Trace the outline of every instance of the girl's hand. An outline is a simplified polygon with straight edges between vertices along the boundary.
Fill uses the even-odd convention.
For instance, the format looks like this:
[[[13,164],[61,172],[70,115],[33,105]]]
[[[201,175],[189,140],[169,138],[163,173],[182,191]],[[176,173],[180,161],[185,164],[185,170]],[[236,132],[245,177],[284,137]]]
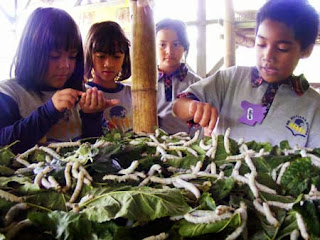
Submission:
[[[79,96],[81,96],[82,92],[74,89],[68,88],[69,89],[58,90],[52,97],[52,101],[54,106],[59,112],[63,112],[64,110],[73,108],[75,106],[77,99],[78,101]]]
[[[94,113],[103,111],[107,108],[115,105],[121,102],[117,99],[108,100],[103,98],[103,93],[100,91],[95,87],[94,87],[90,89],[89,89],[84,93],[82,93],[81,98],[79,102],[81,109],[84,113]]]
[[[211,134],[216,124],[218,116],[218,113],[216,108],[207,103],[196,101],[191,101],[189,105],[189,114],[193,117],[193,121],[203,127],[204,127],[204,135],[207,136],[211,136]]]

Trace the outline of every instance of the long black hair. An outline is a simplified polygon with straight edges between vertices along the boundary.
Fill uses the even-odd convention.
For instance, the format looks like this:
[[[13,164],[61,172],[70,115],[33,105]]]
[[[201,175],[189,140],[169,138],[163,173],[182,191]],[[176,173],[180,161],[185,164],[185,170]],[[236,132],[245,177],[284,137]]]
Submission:
[[[76,57],[76,64],[75,69],[71,77],[67,81],[64,87],[70,87],[75,89],[82,90],[83,83],[84,63],[83,49],[81,35],[77,25],[71,16],[65,10],[54,8],[37,8],[31,15],[28,20],[22,34],[17,50],[16,54],[11,67],[11,76],[14,68],[15,79],[28,90],[40,91],[44,85],[44,79],[47,71],[50,51],[64,49],[62,50],[76,49],[78,53]]]

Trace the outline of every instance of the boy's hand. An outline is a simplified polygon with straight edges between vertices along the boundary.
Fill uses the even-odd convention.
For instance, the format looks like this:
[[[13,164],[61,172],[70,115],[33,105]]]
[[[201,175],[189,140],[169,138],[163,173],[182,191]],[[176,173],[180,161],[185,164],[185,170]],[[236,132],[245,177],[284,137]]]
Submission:
[[[79,102],[81,109],[84,113],[94,113],[103,111],[107,108],[115,105],[121,102],[117,99],[113,99],[109,100],[103,98],[103,93],[100,91],[95,87],[94,87],[90,89],[89,89],[84,93],[82,93],[81,98]]]
[[[204,127],[204,135],[207,136],[211,136],[211,134],[215,126],[217,121],[218,115],[217,109],[209,104],[193,100],[193,101],[190,102],[189,107],[189,114],[193,117],[193,121],[203,127]]]
[[[82,92],[74,89],[68,88],[69,89],[65,89],[57,91],[52,97],[52,101],[54,106],[59,112],[63,112],[64,110],[73,108],[74,107],[79,96],[81,96]]]

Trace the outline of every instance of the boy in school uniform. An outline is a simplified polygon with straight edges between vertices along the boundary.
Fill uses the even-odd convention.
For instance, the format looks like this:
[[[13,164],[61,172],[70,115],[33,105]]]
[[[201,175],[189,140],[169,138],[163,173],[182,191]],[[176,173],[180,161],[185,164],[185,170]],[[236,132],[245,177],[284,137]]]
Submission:
[[[254,140],[260,142],[269,142],[274,145],[278,145],[283,140],[288,140],[291,147],[295,146],[306,147],[320,147],[320,95],[310,87],[303,75],[294,76],[293,72],[301,58],[309,57],[313,49],[318,33],[319,16],[316,11],[306,0],[269,0],[259,11],[257,15],[256,39],[255,43],[256,53],[256,67],[243,67],[237,66],[219,71],[214,75],[192,85],[181,94],[174,104],[173,111],[176,116],[186,121],[191,120],[204,128],[204,134],[210,136],[213,130],[218,134],[224,134],[227,128],[231,128],[230,138],[237,140],[242,138],[246,141]]]

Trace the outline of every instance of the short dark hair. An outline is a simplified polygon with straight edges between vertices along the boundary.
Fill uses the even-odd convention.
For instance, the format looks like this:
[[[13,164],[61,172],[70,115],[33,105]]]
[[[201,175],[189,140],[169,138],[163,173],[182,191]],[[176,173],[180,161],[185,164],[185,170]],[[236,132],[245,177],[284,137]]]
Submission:
[[[80,90],[83,90],[83,83],[84,61],[82,41],[80,32],[77,25],[71,16],[65,10],[54,8],[37,8],[30,16],[23,31],[17,50],[16,54],[11,67],[11,74],[14,68],[15,77],[19,84],[30,90],[40,91],[44,84],[44,80],[48,67],[50,51],[64,49],[64,50],[77,49],[76,64],[73,74],[67,81],[64,87],[68,87]]]
[[[93,24],[89,30],[86,40],[85,45],[85,75],[88,79],[92,78],[91,71],[93,67],[93,53],[98,52],[103,52],[109,55],[115,55],[118,50],[125,55],[124,60],[122,67],[121,74],[119,81],[127,79],[131,76],[131,64],[129,46],[130,48],[130,42],[127,38],[123,30],[119,24],[115,22],[111,21],[106,21]]]
[[[289,27],[293,29],[295,38],[300,44],[303,51],[311,45],[315,43],[318,34],[319,20],[319,16],[316,10],[309,4],[307,0],[270,0],[263,5],[257,14],[256,21],[257,24],[256,29],[256,33],[258,29],[260,24],[266,19],[270,19],[276,21],[281,22],[285,24]]]
[[[183,21],[174,19],[167,18],[160,21],[156,24],[156,33],[163,29],[171,29],[175,31],[176,31],[177,34],[180,42],[184,48],[187,56],[188,53],[190,44],[187,33],[186,29],[186,25]]]

